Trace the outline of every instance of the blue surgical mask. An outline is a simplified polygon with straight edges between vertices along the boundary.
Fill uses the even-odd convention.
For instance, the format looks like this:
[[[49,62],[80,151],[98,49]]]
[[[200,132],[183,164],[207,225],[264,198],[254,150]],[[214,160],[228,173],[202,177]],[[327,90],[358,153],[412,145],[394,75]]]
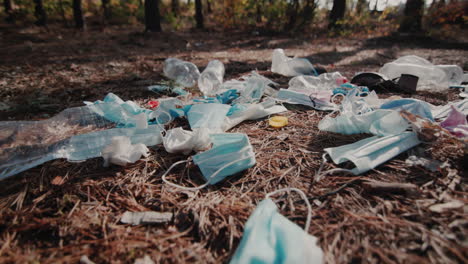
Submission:
[[[381,105],[380,109],[390,109],[399,111],[404,110],[416,115],[418,115],[424,118],[426,118],[432,121],[434,121],[434,120],[429,103],[415,99],[410,98],[406,98],[404,99],[400,99],[387,102]]]
[[[191,129],[200,128],[209,128],[216,132],[222,132],[222,127],[225,121],[226,116],[232,106],[228,105],[215,103],[207,103],[205,104],[197,104],[192,106],[188,112],[187,116]]]
[[[246,134],[234,133],[223,133],[219,134],[211,134],[210,137],[213,144],[212,148],[210,150],[196,154],[192,158],[193,162],[199,167],[206,181],[206,184],[196,187],[185,187],[169,182],[166,178],[166,176],[171,169],[177,165],[183,163],[188,162],[188,160],[180,161],[175,163],[166,171],[162,177],[163,181],[169,185],[179,188],[189,190],[197,190],[205,187],[210,184],[216,184],[228,176],[241,172],[255,165],[255,154]]]
[[[328,101],[324,101],[310,95],[305,94],[286,89],[281,89],[276,96],[277,99],[284,102],[292,104],[299,104],[308,106],[313,108],[317,110],[328,111],[336,110],[338,108],[333,104]]]
[[[325,150],[336,164],[340,164],[347,161],[351,161],[356,167],[350,171],[354,174],[358,175],[366,172],[382,164],[403,152],[421,143],[418,139],[417,134],[413,132],[404,132],[400,134],[381,137],[374,136],[369,138],[364,139],[354,143],[332,148],[326,148]]]
[[[260,203],[250,217],[245,225],[242,239],[229,264],[260,263],[264,264],[295,263],[301,264],[312,263],[323,263],[323,252],[317,245],[317,238],[312,236],[307,233],[310,224],[311,210],[310,204],[306,202],[309,212],[305,230],[300,227],[279,213],[277,207],[273,201],[268,197]],[[291,188],[291,190],[296,190],[303,194],[300,190]],[[304,194],[305,201],[308,198]]]
[[[146,109],[142,108],[133,102],[129,101],[124,102],[123,100],[113,93],[109,93],[104,99],[103,101],[97,101],[93,103],[89,102],[85,102],[92,111],[110,121],[116,123],[120,127],[133,127],[137,126],[138,120],[136,116],[143,113],[147,116],[153,111]]]
[[[370,112],[360,115],[356,115],[351,112],[344,113],[334,118],[327,116],[320,121],[318,127],[321,131],[325,131],[343,134],[347,135],[363,133],[371,133],[378,136],[383,136],[399,134],[405,131],[409,126],[408,122],[403,118],[400,115],[397,111],[389,110],[380,110]]]

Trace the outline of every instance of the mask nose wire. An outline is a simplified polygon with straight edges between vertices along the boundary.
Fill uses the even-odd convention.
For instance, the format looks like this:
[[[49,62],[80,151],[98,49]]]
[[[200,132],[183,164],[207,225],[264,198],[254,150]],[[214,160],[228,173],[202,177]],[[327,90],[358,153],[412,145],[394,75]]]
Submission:
[[[301,190],[296,188],[288,187],[289,188],[284,188],[276,190],[267,194],[265,198],[269,198],[273,195],[283,192],[287,192],[294,191],[298,193],[305,202],[308,210],[306,221],[304,229],[307,233],[308,231],[310,226],[312,214],[312,209],[309,201],[305,193]]]

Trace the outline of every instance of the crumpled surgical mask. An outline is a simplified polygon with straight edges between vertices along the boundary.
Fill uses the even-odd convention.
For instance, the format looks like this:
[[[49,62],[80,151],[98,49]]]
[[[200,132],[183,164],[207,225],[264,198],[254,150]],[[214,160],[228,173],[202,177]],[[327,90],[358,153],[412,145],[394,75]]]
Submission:
[[[237,125],[246,120],[253,120],[265,117],[266,116],[283,112],[286,112],[287,110],[284,106],[275,104],[277,103],[273,100],[267,100],[263,102],[255,104],[239,104],[232,106],[228,114],[222,127],[222,131],[227,131]]]
[[[142,108],[138,105],[132,101],[128,101],[124,102],[123,100],[113,93],[108,93],[102,102],[99,100],[95,102],[84,102],[92,111],[110,121],[114,122],[120,127],[133,127],[146,128],[141,126],[142,122],[141,121],[143,116],[143,120],[149,116],[152,112],[151,110]]]
[[[396,111],[379,109],[377,110],[360,115],[356,115],[350,112],[343,113],[334,118],[327,116],[320,121],[318,125],[319,130],[343,134],[347,135],[363,133],[371,133],[378,136],[383,136],[399,134],[405,131],[409,127],[409,123]]]
[[[209,136],[209,130],[205,128],[199,128],[192,131],[184,130],[180,127],[179,127],[166,131],[166,134],[162,138],[165,149],[168,153],[182,153],[186,155],[193,151],[199,151],[208,149],[211,143],[211,140]]]
[[[199,104],[193,105],[190,109],[187,114],[187,118],[189,122],[190,126],[192,130],[196,128],[208,128],[215,132],[223,132],[221,129],[224,123],[225,118],[231,107],[230,105],[221,104],[215,103],[207,103],[203,104]]]
[[[328,101],[323,100],[313,96],[316,94],[305,94],[297,92],[287,89],[281,89],[275,97],[279,100],[291,104],[299,104],[308,106],[313,108],[317,110],[328,111],[332,111],[337,109],[337,106]]]
[[[434,121],[430,106],[428,103],[416,99],[408,98],[403,98],[405,99],[400,99],[387,102],[381,105],[380,109],[390,109],[399,111],[404,110],[416,115],[418,115],[424,118],[426,118],[432,121]]]
[[[421,143],[418,139],[417,134],[413,132],[404,132],[400,134],[381,137],[374,136],[369,138],[364,139],[354,143],[332,148],[327,148],[323,150],[331,157],[334,163],[339,164],[350,160],[355,166],[355,168],[349,171],[356,175],[364,173],[378,166],[409,149]],[[326,173],[327,172],[321,173],[319,168],[319,175]]]
[[[144,144],[140,143],[132,145],[129,137],[123,136],[112,137],[110,144],[105,147],[102,151],[102,156],[104,159],[104,167],[109,166],[109,163],[116,164],[116,165],[125,166],[129,163],[134,163],[142,157],[140,156],[149,157],[149,150]]]
[[[242,239],[229,264],[260,263],[266,264],[295,263],[301,264],[312,263],[323,263],[323,253],[320,247],[317,246],[317,238],[307,233],[310,225],[311,215],[311,207],[305,195],[301,190],[294,188],[281,189],[267,195],[267,198],[260,203],[250,217],[245,225]],[[290,190],[299,192],[306,203],[308,210],[308,214],[305,228],[303,229],[279,213],[276,205],[269,197],[276,193]]]
[[[193,162],[199,167],[207,183],[197,187],[186,187],[170,182],[166,178],[167,174],[178,164],[189,162],[191,160],[185,160],[174,163],[162,176],[163,181],[169,185],[178,188],[188,190],[196,190],[201,189],[211,184],[215,184],[227,177],[245,170],[255,165],[255,154],[246,134],[234,133],[222,133],[218,134],[211,134],[210,137],[213,144],[212,148],[210,150],[196,154],[192,158]]]

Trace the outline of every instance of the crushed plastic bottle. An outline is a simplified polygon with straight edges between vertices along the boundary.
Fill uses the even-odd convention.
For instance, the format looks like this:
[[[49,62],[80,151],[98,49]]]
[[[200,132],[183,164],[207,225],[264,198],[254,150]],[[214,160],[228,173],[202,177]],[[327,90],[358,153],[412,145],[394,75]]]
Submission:
[[[201,74],[198,80],[198,85],[201,92],[206,96],[212,96],[216,95],[219,89],[223,82],[223,78],[225,73],[225,69],[224,65],[221,61],[217,60],[211,60],[208,64],[204,71]]]
[[[196,65],[192,63],[175,58],[167,58],[164,63],[163,71],[166,77],[176,81],[179,84],[185,87],[192,87],[196,84],[199,77],[200,77],[200,73]]]
[[[142,143],[149,147],[163,142],[160,135],[161,129],[159,125],[153,125],[143,129],[139,128],[114,128],[117,124],[112,122],[96,113],[87,106],[67,109],[50,119],[39,121],[10,121],[0,122],[0,179],[11,176],[51,160],[65,157],[69,161],[80,161],[101,156],[101,150],[110,143],[111,139],[116,136],[128,136],[133,144]]]
[[[282,75],[291,77],[295,76],[304,75],[319,75],[315,69],[311,63],[307,59],[301,58],[290,58],[286,56],[283,49],[274,49],[272,57],[272,64],[271,71]]]
[[[306,94],[310,94],[319,91],[325,91],[329,90],[330,92],[334,89],[347,82],[345,77],[344,77],[338,72],[333,72],[331,73],[325,73],[318,76],[299,76],[292,78],[289,82],[289,90],[297,92]]]
[[[459,85],[463,82],[464,76],[463,69],[460,67],[456,65],[436,65],[436,67],[444,71],[446,74],[448,78],[450,86],[451,85]]]
[[[391,79],[399,78],[403,74],[410,74],[418,77],[419,79],[417,86],[417,91],[419,91],[446,92],[449,86],[449,79],[444,70],[428,61],[417,56],[411,55],[407,56],[404,56],[392,62],[385,64],[378,72]]]

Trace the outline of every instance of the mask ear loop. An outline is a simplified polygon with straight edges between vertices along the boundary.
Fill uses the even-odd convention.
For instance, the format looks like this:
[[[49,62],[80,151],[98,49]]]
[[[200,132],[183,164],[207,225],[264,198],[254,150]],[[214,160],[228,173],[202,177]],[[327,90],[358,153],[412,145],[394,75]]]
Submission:
[[[241,158],[228,163],[223,166],[213,173],[208,181],[202,185],[194,187],[187,187],[176,184],[171,182],[166,179],[167,174],[177,165],[183,163],[188,162],[192,159],[190,159],[179,161],[171,165],[167,171],[162,175],[162,180],[167,184],[173,187],[189,191],[194,191],[202,189],[209,185],[210,185],[210,180],[219,174],[222,170],[235,163],[238,162],[249,159],[252,157],[247,157],[245,158]]]
[[[355,174],[351,170],[339,168],[336,168],[325,171],[322,172],[323,169],[327,161],[326,156],[329,153],[325,153],[322,155],[322,159],[323,159],[318,171],[317,172],[314,177],[314,182],[316,182],[322,179],[323,176],[337,172],[346,172],[351,174]]]
[[[307,207],[308,212],[304,229],[307,233],[308,231],[310,226],[312,214],[312,209],[309,201],[307,197],[303,191],[299,189],[295,188],[293,188],[287,187],[289,188],[284,188],[276,190],[267,194],[266,197],[266,198],[270,198],[271,196],[281,192],[286,192],[294,191],[298,193],[305,202]]]
[[[160,118],[161,113],[164,114],[166,114],[169,118],[170,121],[167,122],[173,121],[172,120],[172,116],[167,112],[163,110],[161,110],[160,114],[155,119],[156,124],[161,130],[161,135],[162,133],[162,132],[167,133],[167,131],[164,126],[164,125],[159,122],[158,119],[159,118]]]

